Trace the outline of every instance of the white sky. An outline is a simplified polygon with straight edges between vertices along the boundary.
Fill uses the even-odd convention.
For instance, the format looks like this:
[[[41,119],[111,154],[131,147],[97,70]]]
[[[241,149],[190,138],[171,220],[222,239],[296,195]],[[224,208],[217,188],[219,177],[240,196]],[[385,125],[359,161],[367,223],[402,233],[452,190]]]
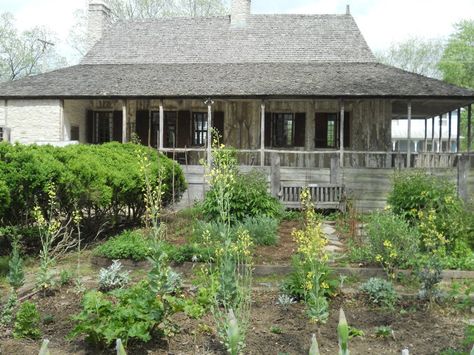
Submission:
[[[412,36],[417,36],[425,38],[446,37],[452,32],[453,24],[463,19],[474,19],[474,0],[306,0],[252,0],[252,9],[253,13],[300,13],[304,14],[323,13],[345,13],[345,4],[350,4],[352,13],[362,32],[372,50],[378,50],[386,48],[393,42],[401,41]],[[18,28],[25,29],[38,25],[45,26],[56,33],[59,39],[57,46],[58,51],[65,56],[70,56],[71,50],[66,43],[70,27],[74,24],[74,10],[86,6],[88,0],[0,0],[0,12],[10,11],[16,17]]]

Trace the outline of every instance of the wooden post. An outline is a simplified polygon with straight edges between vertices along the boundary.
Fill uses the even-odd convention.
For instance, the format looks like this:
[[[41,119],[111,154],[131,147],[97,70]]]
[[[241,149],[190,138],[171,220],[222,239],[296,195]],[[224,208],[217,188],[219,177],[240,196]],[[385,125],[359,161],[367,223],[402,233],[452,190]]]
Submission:
[[[260,151],[260,165],[263,167],[265,164],[265,112],[266,108],[264,99],[261,102],[261,127],[260,125],[261,130],[260,134],[261,138]]]
[[[461,108],[458,108],[457,111],[457,129],[456,146],[456,152],[459,153],[461,149],[460,144],[461,144],[460,140],[461,122]]]
[[[411,166],[411,126],[412,112],[412,108],[411,101],[408,101],[407,108],[407,117],[408,121],[407,134],[408,145],[407,150],[407,168],[410,168]]]
[[[61,99],[60,102],[60,139],[61,141],[65,141],[65,129],[64,110],[64,99]],[[6,113],[6,107],[5,109],[5,115]],[[4,124],[6,125],[6,119]],[[71,140],[71,137],[69,137],[69,140]]]
[[[331,156],[330,165],[330,183],[333,184],[338,184],[340,180],[340,165],[339,158],[337,154],[335,154]]]
[[[431,149],[434,154],[435,150],[435,140],[434,136],[435,118],[433,115],[432,120],[432,138],[431,136],[432,144],[432,149]]]
[[[271,192],[273,196],[278,198],[281,188],[281,182],[280,161],[280,155],[277,153],[272,153],[271,156]]]
[[[468,182],[468,177],[470,166],[470,159],[469,155],[460,155],[458,163],[458,195],[463,201],[467,203],[469,199]]]
[[[211,165],[212,161],[212,106],[213,102],[210,98],[205,102],[207,105],[208,110],[207,129],[207,162],[209,166]]]
[[[163,99],[160,99],[159,110],[159,151],[163,151],[164,145],[164,110]]]
[[[448,147],[447,152],[449,153],[451,152],[451,148],[452,132],[452,126],[451,128],[452,122],[452,112],[451,110],[448,114],[448,126],[449,124],[448,131]]]
[[[426,152],[427,152],[427,120],[428,120],[425,116],[424,123],[425,121],[424,132],[424,147],[423,151]]]
[[[441,153],[443,152],[442,145],[442,121],[443,117],[442,113],[439,117],[439,131],[438,148],[438,152]]]
[[[127,100],[125,99],[123,100],[122,101],[122,143],[126,143],[127,141]]]
[[[340,125],[339,129],[340,147],[340,152],[339,163],[341,168],[345,167],[344,166],[344,115],[345,111],[344,102],[341,98],[340,103]]]
[[[467,151],[470,152],[472,147],[472,105],[469,105],[468,108],[468,115],[467,119],[468,119],[467,145]]]

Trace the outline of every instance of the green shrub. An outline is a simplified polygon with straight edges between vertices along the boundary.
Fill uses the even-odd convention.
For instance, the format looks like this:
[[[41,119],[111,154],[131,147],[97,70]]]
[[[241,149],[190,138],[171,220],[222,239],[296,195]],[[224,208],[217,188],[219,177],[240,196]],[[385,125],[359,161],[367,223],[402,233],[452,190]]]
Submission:
[[[24,301],[19,308],[16,314],[16,320],[14,324],[13,334],[15,338],[23,338],[36,339],[40,338],[41,334],[39,327],[41,317],[39,312],[36,307],[34,303],[28,301]]]
[[[96,255],[111,259],[130,259],[136,261],[144,261],[151,253],[150,247],[151,249],[150,241],[138,230],[131,231],[127,230],[117,236],[110,239],[95,249],[95,253]]]
[[[393,274],[395,269],[405,267],[412,265],[417,254],[420,241],[420,237],[416,228],[411,226],[401,217],[389,211],[383,212],[376,212],[371,215],[367,225],[367,233],[370,255],[373,261],[379,262],[389,274]]]
[[[284,211],[279,201],[268,193],[266,178],[264,174],[255,170],[245,174],[236,174],[236,178],[233,184],[229,189],[229,213],[233,223],[242,221],[247,217],[265,216],[275,218],[280,217]],[[219,204],[217,203],[218,197],[215,190],[211,188],[207,193],[203,202],[199,206],[204,216],[209,220],[217,221],[220,215]]]
[[[90,291],[85,294],[82,303],[83,309],[80,314],[72,317],[77,324],[69,336],[74,337],[85,335],[87,340],[96,345],[109,346],[114,343],[117,339],[121,339],[125,345],[131,340],[139,340],[145,342],[150,341],[152,331],[164,320],[166,313],[171,310],[166,305],[166,300],[158,297],[150,289],[146,282],[142,282],[128,289],[115,290],[109,296],[99,291]]]
[[[254,217],[248,217],[239,225],[243,228],[248,231],[254,243],[258,245],[276,245],[278,242],[278,221],[274,218],[263,216],[258,216]]]
[[[25,277],[23,267],[23,261],[20,255],[18,239],[15,239],[12,244],[12,251],[11,256],[9,262],[9,272],[7,276],[7,279],[11,287],[13,287],[15,290],[19,288],[24,285]]]
[[[171,260],[178,263],[189,262],[207,262],[211,260],[215,255],[215,250],[208,247],[204,247],[197,243],[192,243],[190,244],[185,244],[171,249],[168,254],[170,259]]]
[[[372,304],[393,309],[398,297],[396,293],[392,283],[388,281],[378,278],[371,278],[360,287],[362,292]]]
[[[88,211],[87,216],[93,218],[107,218],[113,221],[120,212],[132,210],[134,218],[139,219],[145,211],[142,191],[144,183],[141,174],[137,157],[137,149],[145,149],[151,162],[152,174],[158,177],[159,169],[163,168],[162,174],[164,191],[163,200],[164,204],[169,204],[173,198],[173,169],[175,198],[178,199],[186,188],[186,184],[182,170],[177,163],[150,148],[132,144],[109,143],[101,145],[73,145],[62,148],[47,146],[0,144],[0,201],[9,201],[5,210],[0,210],[0,216],[7,225],[31,224],[30,212],[36,203],[45,211],[48,199],[46,186],[52,182],[57,188],[59,203],[64,215],[71,216],[74,210]]]

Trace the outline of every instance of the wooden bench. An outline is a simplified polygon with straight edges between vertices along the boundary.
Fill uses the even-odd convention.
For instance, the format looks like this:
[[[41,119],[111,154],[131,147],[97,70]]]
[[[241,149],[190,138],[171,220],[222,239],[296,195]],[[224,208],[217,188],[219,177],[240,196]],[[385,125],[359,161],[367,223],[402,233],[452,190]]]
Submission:
[[[301,209],[300,194],[304,187],[308,188],[311,194],[311,199],[316,209],[337,209],[343,212],[346,210],[346,194],[344,185],[330,184],[320,184],[298,185],[291,184],[293,185],[282,185],[280,191],[279,196],[280,200],[285,207],[293,209]]]

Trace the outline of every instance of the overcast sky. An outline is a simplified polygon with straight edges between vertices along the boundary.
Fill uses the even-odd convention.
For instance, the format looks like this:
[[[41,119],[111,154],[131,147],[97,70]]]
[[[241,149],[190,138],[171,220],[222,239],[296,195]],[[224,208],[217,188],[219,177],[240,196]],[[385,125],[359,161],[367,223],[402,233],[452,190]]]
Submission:
[[[309,14],[344,13],[346,4],[350,4],[352,14],[355,18],[363,34],[372,50],[381,50],[388,47],[391,43],[401,41],[412,36],[417,36],[425,38],[448,37],[452,30],[453,24],[463,19],[474,19],[474,0],[252,0],[252,13],[292,13]],[[24,29],[38,25],[43,25],[56,32],[59,38],[58,49],[64,55],[68,55],[72,51],[68,48],[66,40],[71,26],[74,22],[74,10],[86,6],[88,0],[0,0],[0,12],[10,12],[14,14],[19,28]]]

